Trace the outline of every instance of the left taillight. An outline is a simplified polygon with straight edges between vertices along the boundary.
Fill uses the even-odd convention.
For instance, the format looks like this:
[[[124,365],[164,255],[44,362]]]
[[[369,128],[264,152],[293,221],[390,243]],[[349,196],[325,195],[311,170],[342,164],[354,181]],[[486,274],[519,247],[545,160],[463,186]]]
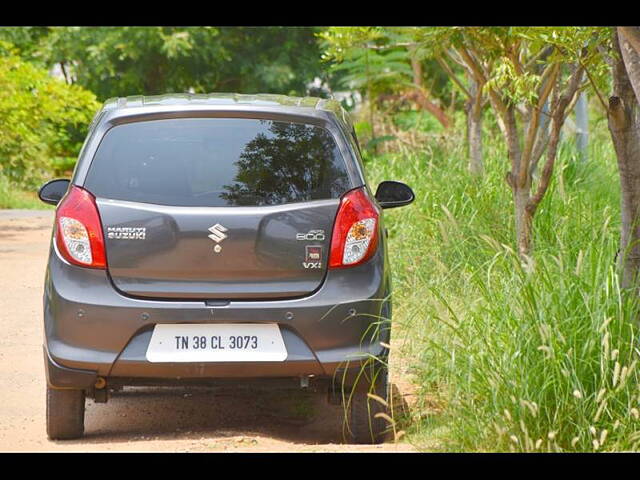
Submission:
[[[65,259],[71,263],[79,266],[102,269],[106,269],[106,259],[103,232],[97,207],[93,195],[80,187],[72,186],[70,190],[60,203],[56,211],[56,242],[58,250]]]

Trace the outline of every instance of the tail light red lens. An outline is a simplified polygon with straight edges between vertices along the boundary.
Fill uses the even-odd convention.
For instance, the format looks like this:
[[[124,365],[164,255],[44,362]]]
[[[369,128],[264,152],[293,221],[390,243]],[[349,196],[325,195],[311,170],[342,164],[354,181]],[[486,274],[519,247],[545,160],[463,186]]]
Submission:
[[[379,213],[378,209],[368,196],[364,187],[349,192],[342,197],[333,230],[329,266],[333,268],[354,266],[362,263],[369,259],[376,251],[378,240],[378,227]]]
[[[56,241],[57,247],[62,256],[69,262],[79,266],[102,269],[106,268],[106,259],[103,232],[94,196],[87,191],[77,186],[71,186],[71,189],[61,202],[56,211]]]

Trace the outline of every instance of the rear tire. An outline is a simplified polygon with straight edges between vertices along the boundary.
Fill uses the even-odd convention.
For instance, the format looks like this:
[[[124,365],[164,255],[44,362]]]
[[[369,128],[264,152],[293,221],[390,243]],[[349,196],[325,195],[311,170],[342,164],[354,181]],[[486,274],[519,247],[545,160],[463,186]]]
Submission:
[[[358,444],[378,444],[383,442],[388,425],[388,421],[375,415],[379,413],[388,414],[388,408],[377,400],[369,397],[367,393],[371,393],[388,402],[388,376],[386,367],[377,366],[375,367],[365,367],[367,375],[363,374],[361,380],[364,385],[357,385],[350,397],[350,411],[349,434],[352,442]]]
[[[47,386],[46,409],[47,434],[50,440],[55,440],[74,439],[82,436],[84,432],[85,394],[84,390],[65,389],[54,389]]]

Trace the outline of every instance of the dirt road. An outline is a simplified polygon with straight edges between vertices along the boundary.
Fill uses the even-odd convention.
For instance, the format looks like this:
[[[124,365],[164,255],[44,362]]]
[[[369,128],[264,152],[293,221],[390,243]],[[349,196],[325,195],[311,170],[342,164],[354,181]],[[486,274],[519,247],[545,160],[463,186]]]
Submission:
[[[342,407],[328,405],[323,395],[301,392],[295,393],[245,392],[203,389],[127,389],[114,395],[106,405],[87,401],[85,426],[86,436],[80,441],[54,442],[47,440],[45,432],[45,380],[42,355],[42,290],[52,222],[52,212],[20,212],[0,211],[0,399],[0,451],[170,451],[174,452],[241,451],[259,452],[286,451],[416,451],[410,444],[400,442],[373,446],[342,445]],[[409,382],[394,379],[398,399],[412,403]]]

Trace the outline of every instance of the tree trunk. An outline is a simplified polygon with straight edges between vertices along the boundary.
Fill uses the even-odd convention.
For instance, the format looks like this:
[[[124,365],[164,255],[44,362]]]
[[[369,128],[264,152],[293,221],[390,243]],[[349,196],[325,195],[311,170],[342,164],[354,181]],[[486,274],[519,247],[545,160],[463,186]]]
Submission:
[[[631,79],[636,74],[635,79],[640,87],[640,72],[637,68],[640,58],[623,36],[616,32],[613,36],[614,48],[619,55],[613,61],[613,95],[609,100],[608,122],[618,162],[621,190],[621,208],[622,226],[619,257],[619,264],[621,272],[621,284],[624,289],[637,285],[640,267],[640,106],[634,92]]]
[[[470,90],[472,97],[467,104],[467,126],[469,154],[469,170],[471,174],[478,177],[482,177],[484,170],[483,162],[482,139],[482,92],[478,87],[476,82],[472,80]]]
[[[531,186],[527,184],[523,187],[518,187],[513,190],[513,194],[515,210],[515,229],[518,252],[521,258],[530,256],[532,248],[532,236],[533,216],[528,208]]]
[[[514,221],[517,251],[522,259],[529,257],[532,249],[532,239],[533,213],[527,208],[530,200],[531,186],[531,177],[527,174],[526,181],[522,184],[519,183],[519,172],[522,167],[521,163],[522,159],[522,151],[520,145],[519,136],[515,114],[515,107],[511,104],[506,111],[504,126],[507,137],[508,154],[511,165],[511,171],[507,172],[506,177],[506,181],[511,188],[514,202]]]
[[[477,112],[473,110],[469,114],[468,118],[469,126],[469,171],[475,176],[482,177],[484,172],[482,142],[482,117],[481,112]]]
[[[540,116],[538,136],[533,150],[532,157],[531,168],[530,168],[532,179],[536,175],[538,163],[548,145],[549,139],[549,130],[550,118],[549,101],[547,100],[543,105]]]
[[[68,75],[65,65],[65,61],[60,61],[62,62],[59,62],[61,69],[62,72],[65,79],[65,83],[69,85],[74,83],[73,82]]]
[[[624,64],[628,78],[637,100],[640,104],[640,27],[618,27],[619,47],[622,53]],[[624,31],[624,35],[620,33]]]

